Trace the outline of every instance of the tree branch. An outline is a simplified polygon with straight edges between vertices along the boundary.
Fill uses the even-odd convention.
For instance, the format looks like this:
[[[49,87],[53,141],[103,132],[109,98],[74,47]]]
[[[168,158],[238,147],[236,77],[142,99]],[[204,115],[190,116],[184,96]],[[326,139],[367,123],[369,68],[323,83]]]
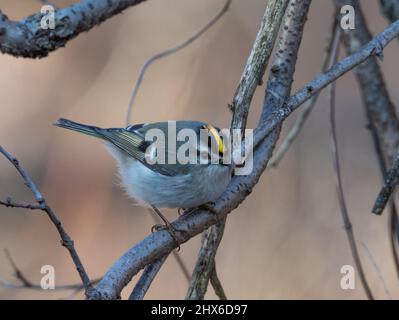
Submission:
[[[67,7],[55,11],[55,29],[42,29],[40,24],[44,14],[37,13],[19,21],[11,21],[5,14],[0,11],[0,51],[17,57],[32,58],[41,58],[45,57],[51,52],[65,46],[67,42],[80,34],[89,30],[131,6],[136,5],[146,0],[82,0],[81,2],[73,4]]]
[[[361,92],[366,114],[375,127],[379,139],[382,144],[382,148],[389,164],[392,164],[393,159],[399,147],[399,122],[395,111],[395,107],[391,99],[386,86],[382,72],[377,62],[375,56],[365,63],[360,65],[354,70]],[[366,21],[358,1],[350,0],[336,0],[337,7],[346,4],[350,4],[356,9],[355,30],[343,30],[343,41],[348,54],[352,54],[358,50],[364,44],[372,40],[372,35],[368,29]]]
[[[16,169],[22,178],[25,184],[32,192],[35,198],[38,205],[42,207],[41,210],[45,212],[49,218],[56,228],[60,236],[61,240],[61,245],[67,248],[78,272],[83,284],[85,289],[85,293],[88,297],[96,289],[94,289],[82,263],[75,249],[73,240],[71,238],[66,232],[63,227],[60,221],[51,208],[47,203],[46,200],[40,192],[32,180],[25,171],[20,164],[18,160],[9,153],[0,145],[0,153],[4,155]]]
[[[294,111],[298,107],[308,100],[317,92],[321,90],[346,73],[371,57],[377,56],[381,57],[383,48],[399,35],[399,20],[393,23],[382,32],[365,45],[358,50],[353,54],[343,59],[337,63],[325,73],[320,75],[310,82],[288,99],[286,106],[278,114],[279,118],[284,119]]]
[[[134,288],[130,296],[129,295],[129,300],[142,300],[147,292],[152,282],[166,260],[168,256],[167,254],[159,259],[145,267],[142,275],[137,283]]]
[[[399,2],[396,0],[380,0],[381,9],[386,18],[390,20],[391,23],[397,20],[399,20]]]
[[[363,104],[368,121],[368,126],[370,130],[379,165],[383,182],[387,179],[387,172],[386,165],[391,166],[394,160],[395,155],[399,147],[399,123],[395,108],[386,86],[382,72],[375,57],[358,66],[354,71],[362,95]],[[336,7],[338,8],[345,4],[351,5],[356,9],[355,30],[344,30],[342,37],[347,53],[352,54],[364,44],[371,40],[372,36],[369,30],[359,2],[351,0],[350,1],[336,0]],[[397,227],[398,216],[395,203],[392,200],[389,207],[390,215],[390,228],[389,228],[391,244],[391,248],[397,273],[399,276],[399,259],[397,250],[395,244],[398,240],[399,234]],[[382,212],[381,204],[376,206],[381,208],[375,210]]]
[[[0,205],[11,208],[21,208],[33,210],[43,210],[43,206],[42,205],[24,204],[20,204],[13,201],[8,197],[5,202],[0,200]]]
[[[14,289],[24,289],[43,290],[42,286],[34,283],[28,279],[18,267],[11,255],[8,249],[3,249],[6,257],[14,271],[14,273],[20,284],[14,284],[0,278],[0,285],[7,288]],[[79,291],[85,289],[82,283],[77,284],[57,285],[53,290],[77,290]],[[99,279],[95,279],[90,283],[95,284],[100,281],[100,277]]]
[[[267,5],[262,21],[247,62],[243,72],[236,92],[230,107],[233,113],[231,124],[231,128],[236,129],[244,129],[246,126],[250,105],[257,86],[262,85],[262,78],[264,74],[273,49],[275,44],[278,33],[289,1],[269,0]]]
[[[381,271],[379,267],[370,250],[364,242],[361,242],[361,244],[364,248],[371,263],[373,267],[383,286],[385,293],[389,298],[391,301],[392,299],[392,297],[388,288],[387,284]]]
[[[192,275],[188,291],[187,292],[186,299],[193,300],[202,300],[207,290],[209,281],[215,267],[215,258],[217,250],[223,236],[223,231],[225,227],[225,223],[226,219],[224,218],[221,222],[213,226],[203,233],[201,243],[201,248],[200,248]]]
[[[216,295],[218,296],[220,300],[227,300],[227,296],[226,295],[223,287],[217,273],[216,267],[216,263],[214,261],[214,267],[213,265],[212,272],[210,277],[210,281],[212,286],[214,290]]]
[[[349,244],[356,268],[367,297],[370,301],[374,299],[366,278],[359,254],[353,229],[346,203],[343,187],[339,158],[337,137],[335,115],[335,100],[335,82],[330,85],[329,90],[330,118],[331,153],[336,182],[336,188],[342,217]],[[331,58],[330,66],[337,60],[339,52],[339,47],[341,32],[340,27],[335,35]]]
[[[373,207],[372,212],[376,214],[381,214],[386,206],[388,202],[390,197],[394,191],[395,187],[399,184],[399,152],[394,160],[393,164],[391,168],[387,173],[384,184],[379,193]]]
[[[279,112],[290,94],[296,65],[297,57],[302,37],[303,31],[311,1],[307,1],[291,0],[288,7],[285,18],[283,31],[280,37],[273,64],[271,67],[268,82],[266,89],[266,95],[259,123],[260,124],[275,116],[271,115],[275,112]]]
[[[277,167],[281,160],[287,152],[298,136],[306,122],[313,109],[317,103],[320,91],[310,98],[302,108],[301,112],[296,119],[294,124],[283,141],[278,149],[274,153],[269,163],[269,167]],[[329,66],[328,65],[331,56],[333,40],[339,26],[336,20],[334,19],[330,33],[331,34],[329,44],[326,50],[325,58],[322,69],[322,72],[326,72]]]

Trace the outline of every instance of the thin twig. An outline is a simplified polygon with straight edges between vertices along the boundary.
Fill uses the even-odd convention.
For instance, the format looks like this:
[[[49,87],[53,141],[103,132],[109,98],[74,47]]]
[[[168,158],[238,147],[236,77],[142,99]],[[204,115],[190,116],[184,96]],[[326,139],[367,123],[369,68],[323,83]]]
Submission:
[[[142,300],[144,297],[155,277],[166,260],[168,255],[165,255],[165,256],[148,265],[145,267],[142,275],[137,283],[134,288],[130,296],[129,295],[129,300]]]
[[[396,0],[379,0],[382,12],[385,16],[388,19],[392,22],[393,22],[399,19],[399,2]]]
[[[256,147],[264,140],[289,116],[298,108],[309,99],[345,74],[369,59],[382,55],[382,50],[394,39],[399,36],[399,21],[393,23],[383,31],[356,51],[338,62],[326,72],[319,75],[305,85],[284,102],[284,106],[278,110],[274,112],[273,117],[262,121],[254,131],[254,141],[253,146]],[[242,154],[247,154],[246,149],[247,144],[243,145]],[[384,117],[387,119],[390,117]]]
[[[399,232],[398,215],[397,208],[395,204],[394,199],[389,200],[389,222],[390,244],[392,253],[396,272],[399,279],[399,258],[398,251],[396,247],[396,243],[399,243]],[[384,155],[384,151],[382,149],[382,144],[379,139],[377,130],[372,119],[370,112],[367,112],[367,116],[369,121],[368,127],[370,130],[373,142],[374,147],[377,157],[378,162],[380,169],[381,175],[384,182],[387,176],[387,172]]]
[[[309,116],[317,103],[320,92],[318,92],[310,98],[302,108],[299,115],[296,119],[294,124],[288,133],[278,149],[274,152],[273,156],[269,162],[269,167],[277,167],[281,160],[287,152],[298,136],[305,124]],[[331,51],[332,53],[331,47],[335,36],[336,30],[339,27],[336,19],[334,19],[331,30],[330,35],[331,33],[329,44],[327,48],[324,62],[322,68],[323,73],[327,70],[330,59]]]
[[[215,258],[217,250],[223,236],[223,231],[226,219],[223,219],[223,221],[217,224],[203,233],[201,241],[201,247],[198,254],[188,290],[187,289],[186,299],[191,300],[202,300],[207,290],[209,281],[215,267]]]
[[[378,265],[371,252],[367,246],[362,240],[361,243],[361,244],[364,248],[371,263],[373,267],[383,286],[385,292],[388,297],[392,300],[392,297],[388,288],[387,284],[381,271]]]
[[[19,268],[13,259],[11,254],[7,248],[5,248],[4,253],[12,268],[16,277],[20,284],[14,284],[3,279],[0,279],[0,285],[7,288],[14,289],[24,289],[43,290],[42,286],[34,283],[27,278]],[[79,292],[84,289],[83,284],[79,284],[59,285],[55,286],[54,290],[75,290]],[[102,279],[100,278],[92,280],[92,285],[97,283]]]
[[[43,207],[42,209],[47,215],[56,228],[60,236],[62,245],[67,248],[78,272],[84,286],[86,295],[89,296],[94,289],[82,263],[75,249],[73,240],[71,238],[66,232],[63,227],[60,221],[51,208],[47,203],[45,199],[36,186],[31,178],[30,178],[17,159],[8,152],[0,145],[0,152],[11,162],[22,178],[25,184],[32,192],[38,204]]]
[[[319,75],[290,97],[286,103],[286,107],[281,110],[278,115],[281,119],[285,119],[289,115],[296,109],[319,91],[323,89],[349,71],[371,57],[377,56],[382,57],[382,51],[386,46],[386,45],[399,36],[399,20],[392,24],[353,54],[343,59],[330,68],[326,73]]]
[[[212,274],[211,272],[210,280],[211,284],[214,289],[215,293],[219,298],[221,300],[227,300],[227,296],[226,295],[223,287],[217,273],[216,269],[216,265],[214,262],[214,265],[212,269]]]
[[[384,184],[379,193],[373,207],[372,212],[376,214],[381,214],[383,211],[391,196],[399,182],[399,151],[393,162],[392,168],[388,171],[385,180]]]
[[[7,201],[0,201],[0,205],[11,208],[21,208],[33,210],[43,210],[43,206],[42,205],[24,204],[20,204],[13,201],[12,200],[12,199],[8,197],[6,200]]]
[[[332,160],[335,173],[337,193],[345,229],[353,258],[363,287],[368,298],[368,299],[373,300],[373,296],[368,284],[362,265],[358,251],[352,225],[347,208],[343,188],[339,159],[337,138],[335,118],[335,82],[329,86],[330,114],[330,123],[331,145]],[[339,28],[334,40],[333,53],[331,56],[333,60],[329,64],[334,65],[339,53],[339,42],[341,34],[341,29]]]
[[[389,225],[390,241],[391,249],[393,256],[397,277],[399,278],[399,257],[397,245],[399,244],[399,222],[397,209],[395,204],[393,200],[390,203],[390,214]]]
[[[261,24],[242,74],[232,102],[230,106],[233,113],[230,125],[232,129],[245,129],[250,106],[257,87],[263,84],[263,77],[271,56],[283,19],[289,0],[280,1],[276,0],[270,0],[267,4],[262,20]]]
[[[167,49],[154,55],[147,60],[142,67],[140,71],[132,92],[128,105],[126,117],[126,126],[130,125],[130,120],[133,106],[139,89],[144,77],[145,73],[150,66],[156,61],[160,59],[175,53],[180,50],[184,48],[193,42],[197,39],[217,22],[228,10],[232,0],[227,0],[221,10],[208,22],[197,31],[188,38],[182,42],[173,47]]]
[[[13,269],[14,269],[15,275],[19,281],[20,281],[23,286],[29,288],[33,287],[33,285],[23,274],[19,269],[13,259],[8,249],[4,249],[4,251],[5,255]]]
[[[191,278],[190,273],[187,267],[179,253],[175,251],[172,251],[172,253],[177,263],[183,274],[185,279],[186,279],[187,283],[189,283]]]
[[[387,171],[386,167],[392,165],[395,155],[399,147],[399,121],[396,113],[396,109],[393,103],[386,85],[380,65],[377,63],[376,58],[373,57],[353,70],[359,86],[368,123],[375,150],[377,156],[382,178],[385,182],[387,175]],[[340,9],[344,4],[351,5],[356,11],[355,30],[344,30],[342,39],[348,54],[352,54],[359,50],[362,45],[372,40],[372,35],[369,29],[359,1],[351,0],[335,0],[336,8]],[[396,206],[392,199],[389,206],[390,209],[389,228],[391,247],[396,271],[399,278],[399,259],[398,252],[396,248],[397,237],[399,237],[399,232],[396,226],[396,222],[398,219],[398,214]],[[337,22],[342,18],[337,15]]]

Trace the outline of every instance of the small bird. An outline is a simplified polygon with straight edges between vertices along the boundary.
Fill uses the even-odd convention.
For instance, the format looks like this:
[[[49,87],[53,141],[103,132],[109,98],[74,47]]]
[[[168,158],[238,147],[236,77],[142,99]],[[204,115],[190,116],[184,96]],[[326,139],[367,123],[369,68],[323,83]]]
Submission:
[[[121,181],[129,196],[143,206],[152,207],[170,229],[171,225],[161,213],[158,208],[164,208],[191,209],[214,201],[224,192],[232,177],[232,165],[224,163],[223,158],[226,151],[220,135],[220,130],[206,123],[195,121],[184,121],[162,122],[132,125],[125,128],[111,128],[105,129],[94,126],[82,124],[61,118],[54,125],[99,138],[105,141],[107,148],[117,161]],[[183,154],[191,153],[198,156],[194,163],[180,163],[179,158],[179,148],[185,147]],[[147,141],[146,136],[150,133],[162,133],[166,139],[162,142]],[[177,137],[188,129],[195,134],[196,138],[187,141],[181,141]],[[219,158],[217,162],[212,161],[200,162],[206,159],[211,159],[215,154],[215,149],[210,142],[214,142]],[[200,139],[201,129],[209,134],[209,139]],[[165,158],[165,163],[153,162],[155,156],[161,159]],[[172,135],[171,127],[176,131]],[[164,157],[158,157],[164,153]]]

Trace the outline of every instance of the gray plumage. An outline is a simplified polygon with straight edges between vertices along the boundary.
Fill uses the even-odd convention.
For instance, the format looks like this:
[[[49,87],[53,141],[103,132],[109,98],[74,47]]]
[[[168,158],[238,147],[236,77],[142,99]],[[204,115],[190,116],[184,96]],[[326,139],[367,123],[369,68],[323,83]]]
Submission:
[[[136,200],[141,206],[149,206],[173,208],[192,208],[206,203],[215,201],[225,190],[231,179],[232,166],[216,163],[202,164],[198,163],[182,164],[178,163],[148,164],[145,158],[145,153],[151,142],[145,140],[146,133],[151,129],[159,129],[165,133],[166,142],[168,139],[168,122],[162,122],[136,125],[125,128],[113,128],[107,129],[86,125],[60,118],[54,125],[100,138],[106,142],[107,148],[117,161],[121,180],[129,196]],[[204,129],[205,123],[194,121],[176,121],[176,133],[183,129],[191,129],[199,135],[200,129]],[[176,141],[176,150],[166,149],[166,160],[169,154],[176,156],[175,152],[184,142]],[[197,140],[199,147],[208,149],[208,145],[204,146]]]

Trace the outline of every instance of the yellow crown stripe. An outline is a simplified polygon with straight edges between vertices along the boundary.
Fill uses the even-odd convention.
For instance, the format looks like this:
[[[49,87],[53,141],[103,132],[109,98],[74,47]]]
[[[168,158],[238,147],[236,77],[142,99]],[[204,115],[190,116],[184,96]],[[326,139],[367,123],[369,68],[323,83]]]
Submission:
[[[209,131],[212,135],[216,141],[218,146],[218,152],[222,154],[224,153],[224,147],[223,142],[217,130],[212,126],[208,124],[207,127]]]

